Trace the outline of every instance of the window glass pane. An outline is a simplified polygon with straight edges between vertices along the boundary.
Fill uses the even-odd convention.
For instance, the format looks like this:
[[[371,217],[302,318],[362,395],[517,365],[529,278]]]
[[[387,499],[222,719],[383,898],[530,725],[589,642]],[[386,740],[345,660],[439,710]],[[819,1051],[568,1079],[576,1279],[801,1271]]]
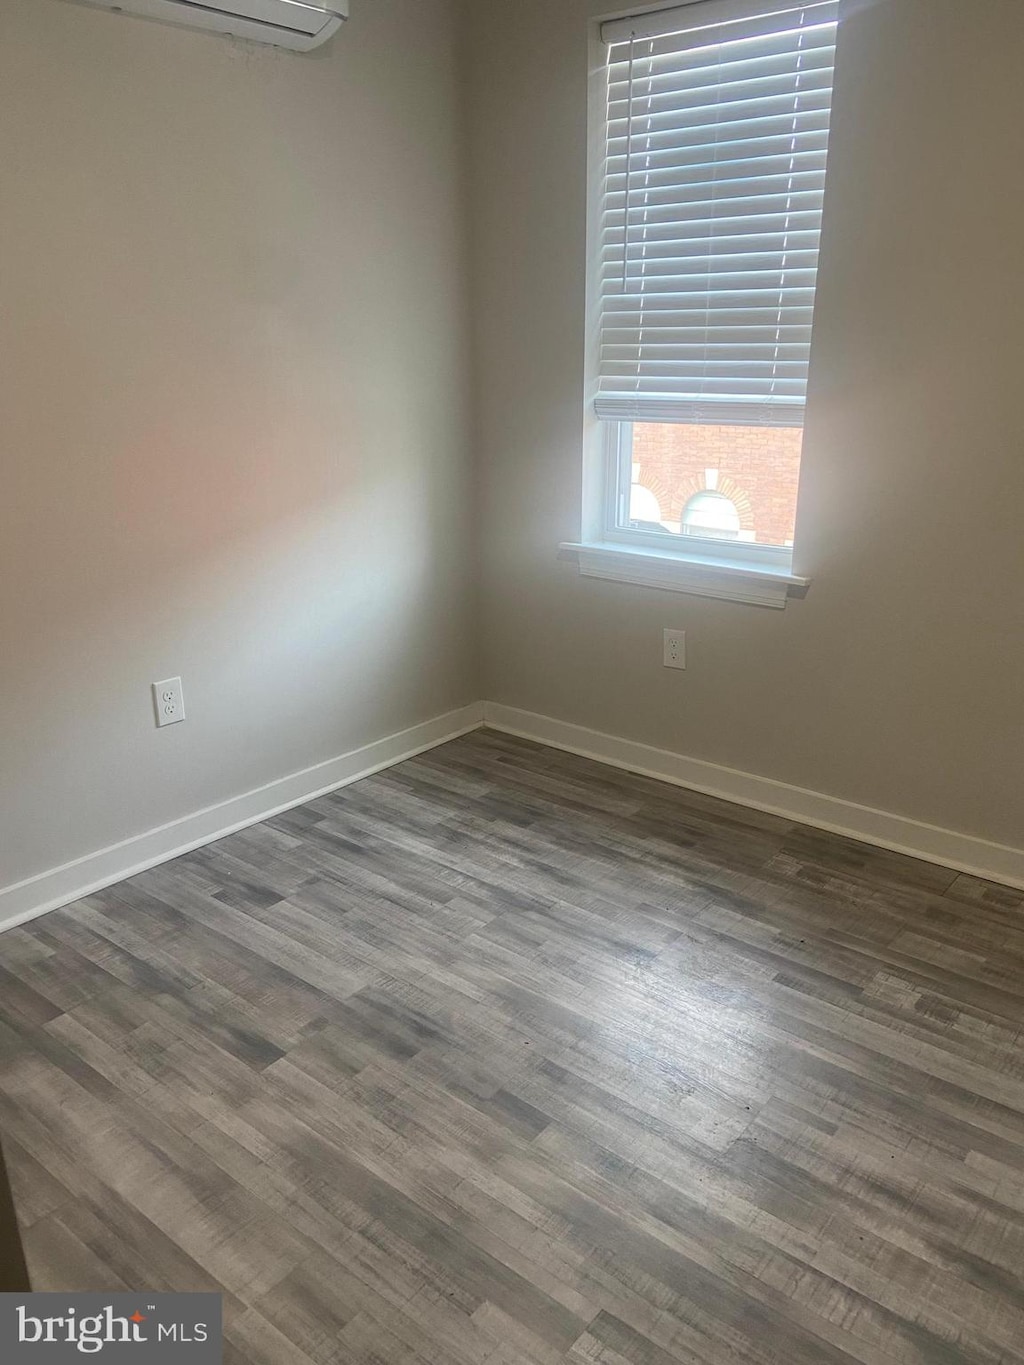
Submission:
[[[788,427],[693,426],[682,424],[638,424],[632,426],[632,446],[628,440],[621,442],[621,487],[629,486],[629,498],[622,501],[628,520],[619,528],[658,533],[675,538],[683,536],[782,547],[793,545],[803,429]]]

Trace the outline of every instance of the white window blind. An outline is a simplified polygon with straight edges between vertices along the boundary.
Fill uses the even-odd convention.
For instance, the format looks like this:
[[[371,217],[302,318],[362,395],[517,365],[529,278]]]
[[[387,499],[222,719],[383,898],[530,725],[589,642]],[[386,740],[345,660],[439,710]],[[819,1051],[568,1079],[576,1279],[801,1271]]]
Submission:
[[[838,0],[705,0],[604,25],[602,35],[609,45],[606,171],[601,226],[599,417],[622,421],[752,425],[801,425],[803,421],[826,166]]]

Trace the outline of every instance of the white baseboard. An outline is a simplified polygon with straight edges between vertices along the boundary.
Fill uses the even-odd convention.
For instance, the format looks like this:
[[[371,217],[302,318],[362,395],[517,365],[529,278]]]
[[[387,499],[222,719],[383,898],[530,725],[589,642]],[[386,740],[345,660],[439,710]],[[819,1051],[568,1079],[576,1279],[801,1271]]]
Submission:
[[[1002,845],[780,782],[594,731],[566,722],[490,702],[484,704],[484,723],[488,727],[739,804],[1012,887],[1024,889],[1024,849]]]
[[[485,725],[619,768],[625,769],[1012,887],[1024,889],[1024,850],[1005,846],[769,779],[605,734],[559,720],[490,702],[467,706],[141,834],[0,890],[0,932],[8,929],[265,819],[366,777]]]
[[[474,703],[310,768],[300,771],[0,890],[0,932],[13,927],[286,810],[347,785],[476,729],[482,724],[483,704]]]

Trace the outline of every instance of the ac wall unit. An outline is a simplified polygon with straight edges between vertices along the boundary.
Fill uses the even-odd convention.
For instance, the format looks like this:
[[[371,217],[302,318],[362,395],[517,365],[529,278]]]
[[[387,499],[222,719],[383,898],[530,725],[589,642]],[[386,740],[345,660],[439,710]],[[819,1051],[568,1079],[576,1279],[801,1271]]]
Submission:
[[[305,0],[80,0],[85,4],[187,27],[208,30],[299,51],[310,50],[325,42],[349,16],[349,0],[330,0],[329,4],[312,3]]]

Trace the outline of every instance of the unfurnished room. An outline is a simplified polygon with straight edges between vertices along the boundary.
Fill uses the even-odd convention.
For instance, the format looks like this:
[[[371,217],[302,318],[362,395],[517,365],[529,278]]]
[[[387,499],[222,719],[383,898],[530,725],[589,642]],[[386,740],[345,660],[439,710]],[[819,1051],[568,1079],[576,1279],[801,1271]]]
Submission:
[[[0,1362],[151,1361],[185,1365],[1024,1365],[1024,2],[1001,0],[0,0]]]

